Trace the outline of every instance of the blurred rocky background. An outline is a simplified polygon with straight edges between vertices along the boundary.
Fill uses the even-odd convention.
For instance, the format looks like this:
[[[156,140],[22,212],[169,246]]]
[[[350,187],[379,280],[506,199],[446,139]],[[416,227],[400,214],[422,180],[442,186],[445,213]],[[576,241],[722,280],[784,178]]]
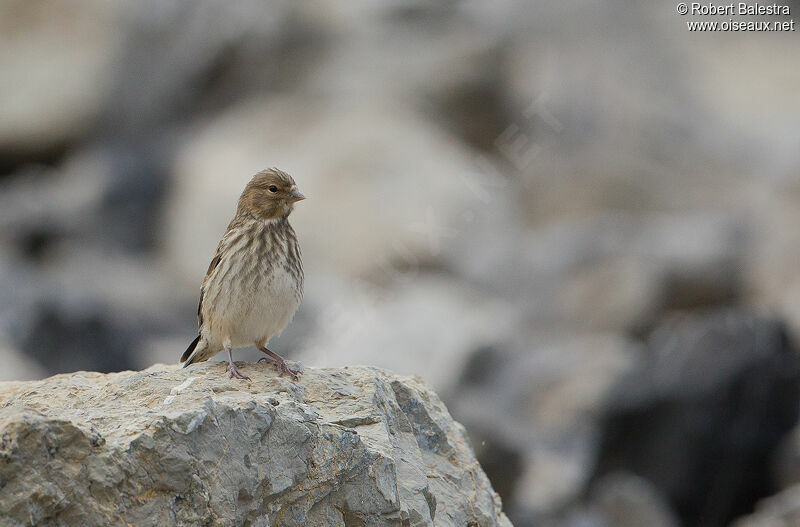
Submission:
[[[268,165],[290,171],[308,197],[291,216],[303,246],[307,277],[305,300],[294,322],[271,347],[311,366],[370,364],[426,378],[468,429],[478,456],[517,527],[684,527],[800,525],[800,359],[797,353],[800,310],[800,37],[794,33],[690,33],[669,2],[386,1],[310,2],[247,0],[2,0],[0,15],[0,378],[21,380],[81,369],[108,371],[143,368],[157,361],[174,363],[193,336],[200,281],[246,180]],[[237,352],[240,360],[255,360],[257,350]]]

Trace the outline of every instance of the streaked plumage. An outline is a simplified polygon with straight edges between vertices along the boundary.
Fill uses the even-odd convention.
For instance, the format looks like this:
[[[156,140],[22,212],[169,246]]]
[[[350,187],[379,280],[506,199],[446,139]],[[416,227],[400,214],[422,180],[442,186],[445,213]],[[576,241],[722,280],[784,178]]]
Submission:
[[[305,198],[299,192],[293,179],[286,173],[273,168],[260,172],[249,182],[240,198],[236,213],[218,246],[202,285],[198,314],[199,335],[182,356],[181,361],[185,367],[193,363],[207,360],[221,351],[229,351],[229,375],[243,378],[233,363],[230,350],[253,344],[269,356],[268,360],[276,364],[281,373],[286,372],[296,378],[296,372],[287,367],[282,358],[266,348],[268,340],[281,332],[292,319],[302,298],[304,278],[300,251],[296,235],[288,220],[294,203]]]

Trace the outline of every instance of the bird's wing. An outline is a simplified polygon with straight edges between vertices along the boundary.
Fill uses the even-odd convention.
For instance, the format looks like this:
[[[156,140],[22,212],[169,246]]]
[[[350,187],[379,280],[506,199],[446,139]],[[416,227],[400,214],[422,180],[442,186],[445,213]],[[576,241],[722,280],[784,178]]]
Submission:
[[[249,220],[246,218],[242,218],[237,215],[228,226],[225,233],[219,243],[214,257],[211,261],[202,285],[200,299],[198,307],[198,324],[202,329],[203,321],[203,302],[207,286],[214,272],[217,268],[223,257],[241,238],[242,235],[246,233],[246,228]]]
[[[224,239],[222,240],[218,246],[217,251],[209,266],[208,270],[202,284],[197,316],[198,320],[198,327],[202,327],[203,323],[203,317],[202,313],[203,309],[203,300],[205,295],[206,285],[210,277],[218,265],[221,259],[223,243]]]

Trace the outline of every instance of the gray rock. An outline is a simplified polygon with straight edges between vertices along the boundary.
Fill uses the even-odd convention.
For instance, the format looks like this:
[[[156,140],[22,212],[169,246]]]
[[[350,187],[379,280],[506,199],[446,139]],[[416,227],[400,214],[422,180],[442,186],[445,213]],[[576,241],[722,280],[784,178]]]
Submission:
[[[0,84],[0,99],[5,101],[0,117],[0,168],[10,168],[30,160],[47,160],[58,156],[66,148],[85,136],[101,110],[112,76],[111,67],[118,47],[118,33],[113,26],[119,14],[120,2],[96,0],[78,2],[50,0],[35,2],[12,0],[0,4],[0,68],[3,72],[3,80]]]
[[[759,503],[755,512],[750,515],[740,519],[734,523],[732,527],[792,527],[800,524],[800,485],[796,485],[783,491],[775,496],[769,498]]]
[[[616,386],[636,365],[637,346],[634,342],[616,334],[553,335],[549,339],[542,335],[524,334],[516,345],[483,348],[472,355],[456,389],[445,396],[453,413],[469,429],[479,460],[506,503],[507,509],[517,524],[530,524],[519,520],[552,515],[579,499],[589,485],[597,449],[600,419]]]
[[[8,260],[0,264],[0,296],[5,300],[0,306],[0,341],[23,352],[29,362],[39,363],[46,375],[85,369],[116,371],[146,366],[154,362],[142,363],[137,352],[146,340],[177,334],[185,341],[197,327],[192,308],[197,306],[196,290],[184,292],[174,286],[174,281],[158,261],[146,256],[104,252],[96,245],[75,241],[57,241],[46,250],[41,263],[29,263],[30,259],[10,251]],[[43,377],[37,370],[26,371],[4,371],[6,380],[19,380]],[[185,346],[184,342],[166,355],[160,355],[162,361],[175,361]]]
[[[547,527],[679,527],[680,523],[664,496],[646,480],[630,473],[618,472],[607,476],[595,483],[583,502],[553,514],[524,516],[516,521],[516,525],[533,525]]]
[[[2,369],[0,369],[0,381],[25,380],[43,378],[46,374],[45,370],[32,359],[13,347],[4,342],[4,338],[0,335],[0,364],[2,364]]]
[[[670,508],[665,498],[646,480],[631,474],[623,473],[616,473],[609,475],[598,481],[593,490],[591,506],[593,510],[605,519],[605,525],[617,527],[677,527],[681,524]]]
[[[318,323],[309,328],[307,339],[298,358],[317,366],[336,367],[352,364],[370,364],[408,375],[422,375],[438,393],[449,393],[455,389],[460,372],[466,365],[476,343],[493,343],[514,333],[518,317],[511,307],[500,300],[489,297],[446,276],[431,275],[420,271],[409,274],[401,286],[379,295],[357,284],[347,284],[349,288],[326,296],[313,291],[305,302],[313,302],[319,309]]]
[[[603,213],[554,221],[535,229],[523,229],[520,211],[506,211],[501,196],[516,189],[506,188],[495,194],[495,203],[478,211],[471,225],[470,236],[454,238],[443,252],[446,263],[460,275],[506,299],[516,301],[538,327],[562,326],[611,331],[635,329],[652,325],[664,311],[728,304],[744,295],[743,275],[748,245],[748,223],[736,214],[696,213],[662,214]]]
[[[0,524],[5,525],[103,525],[121,523],[140,525],[277,525],[331,526],[362,525],[510,526],[498,498],[473,455],[462,426],[453,421],[440,399],[416,378],[402,378],[376,368],[308,369],[298,383],[277,376],[271,367],[249,364],[242,367],[253,382],[230,381],[219,363],[204,363],[185,370],[159,364],[141,372],[106,374],[83,372],[53,377],[40,382],[0,384],[0,487]]]
[[[622,470],[631,472],[647,479],[668,498],[686,524],[723,525],[750,510],[757,500],[770,494],[773,476],[769,462],[782,440],[797,422],[800,391],[800,359],[782,321],[738,310],[720,310],[666,319],[652,334],[638,364],[616,387],[607,407],[595,471],[597,476]]]
[[[53,246],[67,239],[81,238],[109,241],[100,237],[103,225],[96,221],[94,213],[98,210],[108,185],[108,158],[97,150],[86,150],[67,157],[59,167],[48,169],[31,168],[18,171],[9,181],[3,181],[0,185],[0,240],[11,245],[21,257],[33,261],[46,261],[48,256],[53,256]]]
[[[145,137],[158,134],[171,124],[206,113],[210,109],[222,107],[254,91],[295,88],[307,66],[305,59],[318,40],[318,33],[307,30],[304,17],[293,3],[278,1],[261,2],[248,0],[232,5],[216,0],[161,2],[149,0],[125,4],[120,19],[122,47],[103,124],[114,132]]]

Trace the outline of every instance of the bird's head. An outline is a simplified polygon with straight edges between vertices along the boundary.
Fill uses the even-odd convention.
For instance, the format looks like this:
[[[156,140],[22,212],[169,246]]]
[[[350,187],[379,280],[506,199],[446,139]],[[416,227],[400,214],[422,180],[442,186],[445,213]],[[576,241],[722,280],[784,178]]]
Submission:
[[[257,173],[246,186],[239,200],[237,214],[253,215],[263,220],[285,218],[291,213],[295,202],[305,199],[304,195],[299,191],[293,178],[286,173],[276,168],[271,168]]]

